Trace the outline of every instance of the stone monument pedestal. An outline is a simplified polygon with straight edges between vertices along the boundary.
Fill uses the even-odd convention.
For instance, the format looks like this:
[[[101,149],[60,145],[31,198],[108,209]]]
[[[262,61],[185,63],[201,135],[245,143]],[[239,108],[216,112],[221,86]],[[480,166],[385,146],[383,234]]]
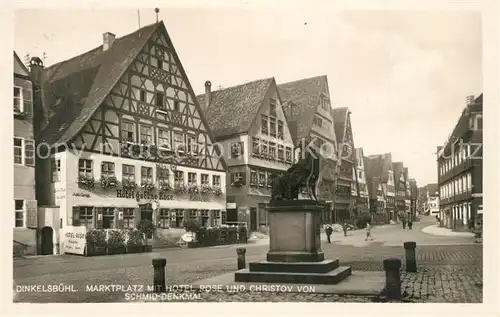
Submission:
[[[267,209],[268,213],[270,246],[266,261],[253,262],[249,264],[249,269],[238,270],[235,274],[235,282],[284,283],[327,284],[337,284],[351,274],[351,267],[343,267],[339,265],[339,260],[325,260],[321,245],[320,229],[321,225],[321,214],[324,208],[320,203],[314,200],[281,200],[272,201]]]

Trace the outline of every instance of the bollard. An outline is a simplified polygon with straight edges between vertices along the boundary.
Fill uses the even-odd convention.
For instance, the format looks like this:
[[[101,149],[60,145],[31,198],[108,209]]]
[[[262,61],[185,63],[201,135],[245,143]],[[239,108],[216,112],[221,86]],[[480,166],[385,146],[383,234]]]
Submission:
[[[152,260],[152,264],[154,269],[153,280],[154,292],[165,292],[166,288],[166,278],[165,273],[166,261],[167,263],[166,258],[157,258]]]
[[[406,259],[406,271],[409,272],[417,272],[416,257],[416,251],[415,253],[416,246],[416,242],[410,241],[412,242],[404,242],[404,246]]]
[[[238,270],[245,269],[246,265],[245,257],[246,249],[244,248],[238,248],[236,249],[237,255],[237,268]]]
[[[391,299],[401,299],[401,285],[400,274],[401,260],[396,258],[390,258],[383,261],[383,265],[386,275],[386,284],[385,288],[386,296]]]

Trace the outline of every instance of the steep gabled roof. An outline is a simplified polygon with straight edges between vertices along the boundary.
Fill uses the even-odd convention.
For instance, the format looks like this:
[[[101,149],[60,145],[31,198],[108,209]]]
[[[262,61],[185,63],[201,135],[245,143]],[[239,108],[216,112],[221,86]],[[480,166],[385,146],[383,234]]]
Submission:
[[[14,56],[14,60],[18,62],[18,64],[21,68],[26,74],[29,74],[29,70],[27,68],[21,60],[18,55],[14,50],[13,52]],[[14,68],[14,74],[15,72],[15,66]]]
[[[211,92],[210,104],[205,108],[205,94],[197,96],[197,98],[204,111],[208,124],[216,139],[221,139],[229,137],[235,134],[247,132],[250,128],[259,110],[262,105],[266,94],[270,86],[274,82],[274,78],[267,78]]]
[[[403,168],[403,172],[405,176],[405,180],[408,181],[409,181],[408,173],[408,169],[409,168],[405,167]]]
[[[394,175],[395,183],[396,185],[399,181],[401,176],[401,173],[403,173],[403,167],[404,169],[403,162],[393,162],[392,165],[394,171]]]
[[[291,134],[295,136],[294,141],[304,138],[309,136],[310,131],[317,108],[320,104],[321,93],[328,89],[327,78],[326,74],[319,76],[303,79],[278,85],[278,89],[281,100],[285,103],[289,102],[286,113],[287,120],[289,123],[296,122],[295,132]]]
[[[334,120],[335,132],[337,140],[339,144],[344,141],[345,132],[346,130],[346,121],[349,110],[347,107],[338,107],[332,109],[332,115]]]
[[[370,180],[367,180],[367,185],[370,199],[377,199],[377,190],[379,186],[381,183],[381,178],[379,177],[372,177],[374,178],[370,178]]]
[[[49,123],[42,132],[41,140],[50,144],[70,142],[79,132],[94,113],[139,53],[155,31],[159,28],[164,26],[162,21],[142,28],[128,35],[116,39],[108,50],[103,51],[102,45],[83,54],[59,63],[45,69],[43,75],[44,106],[46,115],[51,112],[56,114],[49,119]]]
[[[364,162],[365,172],[367,180],[377,177],[382,178],[383,170],[383,159],[380,155],[375,157],[364,157]]]
[[[365,165],[365,174],[372,173],[372,178],[377,176],[381,178],[382,183],[388,183],[389,170],[393,170],[392,163],[392,157],[391,153],[387,153],[383,154],[379,154],[366,156],[367,160],[364,161]],[[371,171],[367,173],[368,169],[368,163],[371,167]]]

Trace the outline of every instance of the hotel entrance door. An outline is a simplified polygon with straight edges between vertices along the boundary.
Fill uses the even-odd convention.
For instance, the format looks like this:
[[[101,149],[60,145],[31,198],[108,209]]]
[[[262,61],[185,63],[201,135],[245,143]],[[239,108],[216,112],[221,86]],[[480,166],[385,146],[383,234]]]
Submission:
[[[141,205],[139,205],[139,206],[141,213],[141,220],[150,220],[152,223],[153,221],[153,212],[152,205],[149,203]],[[152,237],[152,236],[151,234],[146,238],[151,239]]]

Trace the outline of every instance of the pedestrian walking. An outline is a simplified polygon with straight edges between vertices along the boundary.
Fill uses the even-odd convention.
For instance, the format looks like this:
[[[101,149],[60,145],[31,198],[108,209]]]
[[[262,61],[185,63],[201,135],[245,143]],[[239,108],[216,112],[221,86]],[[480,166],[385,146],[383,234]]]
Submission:
[[[412,230],[412,221],[410,220],[408,220],[408,226],[409,230]]]
[[[369,222],[367,222],[366,226],[365,230],[366,228],[366,236],[365,240],[366,242],[369,238],[370,240],[372,239],[371,236],[371,227]]]
[[[344,235],[346,238],[347,234],[348,225],[346,221],[344,221],[343,225],[343,229]]]
[[[325,231],[327,238],[328,243],[331,243],[331,235],[333,231],[333,230],[332,226],[328,225],[326,225],[325,230]]]
[[[403,218],[402,221],[402,228],[405,229],[406,227],[406,219]]]

